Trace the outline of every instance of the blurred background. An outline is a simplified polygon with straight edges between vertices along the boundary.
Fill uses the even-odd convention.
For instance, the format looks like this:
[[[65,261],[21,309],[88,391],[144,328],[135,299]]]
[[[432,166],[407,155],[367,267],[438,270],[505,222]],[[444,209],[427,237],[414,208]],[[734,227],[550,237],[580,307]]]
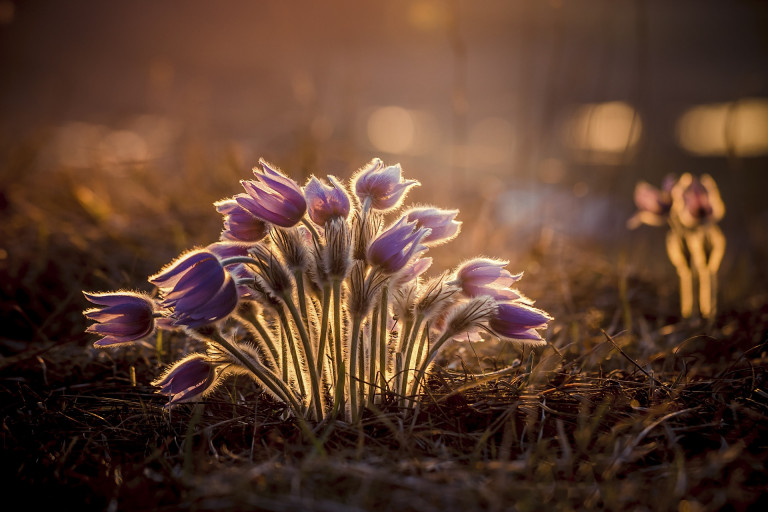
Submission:
[[[659,185],[667,173],[710,173],[719,184],[728,211],[721,225],[729,243],[721,273],[725,300],[737,300],[765,287],[768,208],[768,4],[760,1],[483,0],[277,1],[0,0],[0,273],[5,349],[13,351],[15,341],[64,332],[81,333],[82,289],[148,288],[143,279],[182,250],[216,240],[222,225],[210,202],[241,192],[239,183],[262,156],[301,182],[312,173],[347,177],[373,157],[402,164],[406,177],[421,180],[410,201],[462,209],[464,232],[437,256],[440,270],[478,253],[512,259],[511,270],[524,270],[543,287],[580,271],[586,260],[610,273],[662,282],[664,307],[676,308],[676,276],[664,253],[664,229],[645,227],[629,232],[625,223],[635,210],[631,195],[638,179]]]

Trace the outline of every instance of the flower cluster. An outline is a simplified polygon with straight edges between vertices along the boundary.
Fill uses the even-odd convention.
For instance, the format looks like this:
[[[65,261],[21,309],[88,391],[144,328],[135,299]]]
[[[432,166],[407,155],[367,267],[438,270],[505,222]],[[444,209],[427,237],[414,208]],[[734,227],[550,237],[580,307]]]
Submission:
[[[634,197],[638,211],[627,223],[631,229],[643,224],[658,226],[668,223],[670,229],[666,239],[667,253],[680,278],[681,311],[682,317],[690,317],[694,310],[694,280],[699,284],[699,311],[704,318],[711,318],[716,314],[717,282],[717,273],[725,251],[725,238],[717,224],[726,211],[715,181],[708,175],[697,177],[685,172],[678,180],[671,175],[666,178],[660,190],[645,182],[641,182],[636,185]]]
[[[225,220],[219,241],[183,254],[148,280],[159,290],[159,299],[135,292],[86,293],[86,298],[99,307],[84,312],[95,323],[87,329],[103,336],[94,346],[103,347],[134,342],[152,334],[155,329],[177,329],[202,342],[205,350],[177,361],[154,383],[172,404],[205,397],[230,374],[246,374],[299,417],[319,420],[342,413],[348,421],[358,421],[366,407],[393,397],[407,410],[423,391],[427,375],[440,349],[450,340],[481,339],[481,333],[534,345],[544,344],[540,332],[552,318],[512,287],[523,276],[506,271],[507,261],[485,258],[469,259],[454,270],[429,279],[423,276],[432,264],[428,248],[451,241],[459,232],[458,211],[428,206],[400,209],[407,192],[420,183],[402,178],[400,165],[386,166],[377,158],[358,171],[348,185],[331,175],[325,180],[312,176],[303,188],[268,162],[261,161],[254,180],[241,182],[245,192],[214,204]]]

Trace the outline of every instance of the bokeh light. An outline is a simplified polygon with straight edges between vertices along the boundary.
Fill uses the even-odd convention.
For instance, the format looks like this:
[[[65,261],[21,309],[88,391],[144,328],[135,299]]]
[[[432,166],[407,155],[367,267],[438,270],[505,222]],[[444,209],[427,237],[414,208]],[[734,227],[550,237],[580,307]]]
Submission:
[[[679,119],[677,125],[677,136],[680,146],[691,153],[702,156],[720,156],[731,154],[735,156],[750,157],[768,154],[768,99],[745,99],[734,102],[706,104],[693,107],[686,111]]]
[[[617,164],[622,162],[625,153],[634,148],[640,139],[642,131],[642,123],[639,115],[635,109],[627,103],[620,101],[613,101],[604,103],[583,105],[577,108],[565,124],[564,141],[574,152],[577,159],[598,164]]]

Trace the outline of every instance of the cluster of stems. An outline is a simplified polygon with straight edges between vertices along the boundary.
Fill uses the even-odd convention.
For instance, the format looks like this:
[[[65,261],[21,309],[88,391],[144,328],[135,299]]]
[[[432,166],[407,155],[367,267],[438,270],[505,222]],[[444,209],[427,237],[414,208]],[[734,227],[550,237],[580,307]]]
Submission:
[[[477,257],[433,278],[422,277],[433,261],[425,255],[429,247],[452,240],[459,232],[458,211],[432,207],[400,208],[405,195],[418,182],[402,179],[399,165],[386,167],[376,158],[345,184],[329,175],[329,185],[313,176],[303,188],[262,160],[263,170],[254,170],[257,180],[242,182],[246,193],[215,203],[225,219],[220,241],[184,254],[148,280],[158,287],[160,300],[135,291],[85,295],[100,307],[84,313],[97,322],[88,329],[104,337],[95,343],[99,347],[117,346],[149,336],[156,328],[180,330],[202,342],[205,350],[185,357],[169,366],[155,383],[173,404],[207,397],[228,375],[246,374],[299,417],[317,421],[342,415],[348,422],[358,422],[367,408],[393,403],[408,411],[423,392],[429,370],[441,348],[451,339],[480,339],[481,332],[534,345],[545,343],[538,332],[552,318],[510,286],[522,277],[505,271],[505,261]]]

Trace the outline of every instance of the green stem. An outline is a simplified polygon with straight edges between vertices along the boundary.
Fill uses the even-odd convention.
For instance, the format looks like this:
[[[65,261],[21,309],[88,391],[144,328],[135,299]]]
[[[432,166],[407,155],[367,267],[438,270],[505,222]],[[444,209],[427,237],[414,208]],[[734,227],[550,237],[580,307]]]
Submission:
[[[407,408],[412,408],[417,395],[419,386],[418,381],[418,374],[414,374],[414,381],[412,385],[410,394],[408,396],[407,404]],[[422,331],[422,335],[420,339],[418,348],[416,352],[416,359],[415,364],[418,364],[418,358],[424,349],[424,347],[428,338],[429,326],[428,324]]]
[[[320,390],[320,383],[318,379],[316,364],[308,334],[302,321],[300,314],[295,305],[290,295],[286,293],[283,297],[284,301],[290,312],[298,329],[300,337],[304,350],[312,388],[312,398],[317,416],[318,421],[323,418],[323,405]]]
[[[306,329],[308,329],[309,321],[307,309],[306,298],[304,288],[304,280],[303,273],[299,270],[294,271],[294,276],[297,289],[297,293],[299,302],[299,306],[301,313],[301,319],[303,319],[303,324]]]
[[[256,315],[254,315],[252,311],[248,310],[242,314],[242,319],[250,324],[256,331],[259,335],[262,341],[267,348],[272,361],[274,362],[274,367],[277,368],[278,366],[279,357],[277,348],[274,344],[272,338],[267,331]]]
[[[329,318],[330,301],[331,293],[331,288],[329,284],[323,285],[321,331],[318,347],[317,358],[317,373],[321,383],[323,378],[323,368],[325,360],[325,348],[327,341]]]
[[[317,231],[310,221],[305,217],[301,221],[310,232],[316,242],[319,244],[321,241],[320,237]]]
[[[428,351],[417,372],[412,387],[412,396],[415,398],[422,379],[424,378],[427,368],[436,354],[445,342],[458,333],[445,333]]]
[[[370,343],[369,386],[368,405],[373,404],[376,388],[376,373],[377,359],[378,335],[379,321],[378,323],[379,308],[374,306],[371,321]]]
[[[303,397],[307,397],[304,381],[304,374],[298,354],[288,319],[283,308],[281,307],[277,307],[283,329],[286,334],[288,348],[290,349],[297,381],[298,381],[300,392]],[[283,361],[286,368],[287,368],[287,362]]]
[[[388,304],[388,287],[384,286],[382,293],[380,308],[379,346],[379,358],[381,389],[382,396],[387,386],[386,372],[387,370],[387,357],[386,342],[388,338],[387,328]]]
[[[361,321],[359,315],[354,315],[353,318],[351,334],[349,339],[350,347],[349,374],[349,387],[351,410],[351,419],[354,424],[358,419],[358,386],[356,373],[357,369],[357,356],[359,340],[358,341]]]
[[[341,402],[339,406],[343,405],[345,396],[344,389],[346,380],[343,350],[341,339],[341,279],[336,279],[332,281],[333,293],[334,296],[333,301],[334,310],[333,314],[334,318],[334,344],[335,354],[336,382],[337,391],[334,396],[340,396]]]
[[[408,378],[412,356],[416,343],[416,339],[421,328],[421,325],[423,321],[423,315],[419,314],[417,317],[414,325],[407,340],[405,358],[401,383],[400,395],[402,403],[407,398]]]

